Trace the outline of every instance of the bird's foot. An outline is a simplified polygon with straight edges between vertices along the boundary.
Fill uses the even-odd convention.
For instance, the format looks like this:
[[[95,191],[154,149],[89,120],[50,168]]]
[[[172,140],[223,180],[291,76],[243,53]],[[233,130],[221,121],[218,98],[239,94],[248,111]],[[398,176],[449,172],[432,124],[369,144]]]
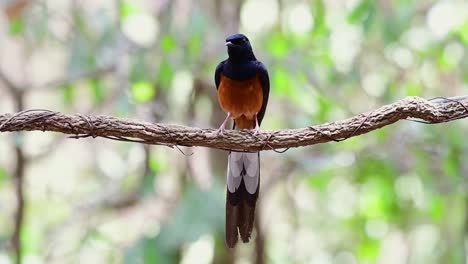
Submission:
[[[224,134],[225,130],[225,128],[226,127],[222,126],[218,128],[216,132],[217,135],[221,135]]]
[[[259,134],[260,130],[259,127],[257,127],[252,130],[253,131],[253,135],[255,135],[255,136]]]
[[[227,115],[225,119],[221,125],[218,129],[216,133],[217,133],[217,135],[223,134],[225,130],[225,127],[227,123],[231,117],[232,116],[231,113],[227,113]]]
[[[260,130],[259,124],[258,122],[257,115],[255,115],[255,128],[253,130],[254,133],[252,134],[256,136],[256,134],[257,136]]]

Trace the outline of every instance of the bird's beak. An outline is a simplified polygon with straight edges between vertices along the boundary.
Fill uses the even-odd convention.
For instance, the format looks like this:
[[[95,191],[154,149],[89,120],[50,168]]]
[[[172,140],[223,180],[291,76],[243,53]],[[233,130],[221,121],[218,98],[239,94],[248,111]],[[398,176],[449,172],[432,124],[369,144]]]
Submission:
[[[228,41],[224,44],[228,47],[232,47],[235,46],[232,42]]]

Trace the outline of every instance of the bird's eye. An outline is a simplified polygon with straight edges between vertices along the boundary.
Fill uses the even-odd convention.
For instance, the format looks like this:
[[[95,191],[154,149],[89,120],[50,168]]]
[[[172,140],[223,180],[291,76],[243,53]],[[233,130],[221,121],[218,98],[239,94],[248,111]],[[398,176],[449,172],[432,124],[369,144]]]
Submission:
[[[246,38],[241,39],[244,41],[242,42],[247,42],[249,40]]]

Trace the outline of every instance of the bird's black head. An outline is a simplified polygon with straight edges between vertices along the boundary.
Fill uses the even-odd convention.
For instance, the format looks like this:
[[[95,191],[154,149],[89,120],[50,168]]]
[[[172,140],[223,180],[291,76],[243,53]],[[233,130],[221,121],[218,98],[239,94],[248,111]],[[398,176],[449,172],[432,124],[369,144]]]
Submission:
[[[229,58],[232,61],[237,62],[241,62],[254,60],[256,59],[253,53],[251,45],[248,39],[245,35],[241,34],[234,34],[227,37],[225,45],[227,46]]]

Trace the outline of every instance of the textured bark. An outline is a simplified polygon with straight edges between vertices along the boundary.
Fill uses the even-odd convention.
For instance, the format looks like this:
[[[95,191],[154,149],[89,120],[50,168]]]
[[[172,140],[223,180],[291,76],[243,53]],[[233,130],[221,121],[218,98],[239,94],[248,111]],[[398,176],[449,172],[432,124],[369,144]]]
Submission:
[[[253,151],[300,147],[333,141],[339,141],[375,130],[404,119],[415,118],[426,123],[441,123],[468,117],[468,95],[463,97],[441,98],[428,100],[418,97],[408,97],[370,112],[357,115],[347,119],[303,128],[268,131],[260,131],[256,136],[249,130],[234,131],[228,130],[219,136],[215,129],[204,129],[175,125],[167,125],[107,116],[88,116],[80,114],[67,114],[45,110],[30,110],[17,113],[0,115],[0,132],[27,131],[50,131],[73,135],[74,138],[91,137],[103,137],[116,140],[127,141],[134,141],[149,144],[172,146],[195,146],[242,151]]]

